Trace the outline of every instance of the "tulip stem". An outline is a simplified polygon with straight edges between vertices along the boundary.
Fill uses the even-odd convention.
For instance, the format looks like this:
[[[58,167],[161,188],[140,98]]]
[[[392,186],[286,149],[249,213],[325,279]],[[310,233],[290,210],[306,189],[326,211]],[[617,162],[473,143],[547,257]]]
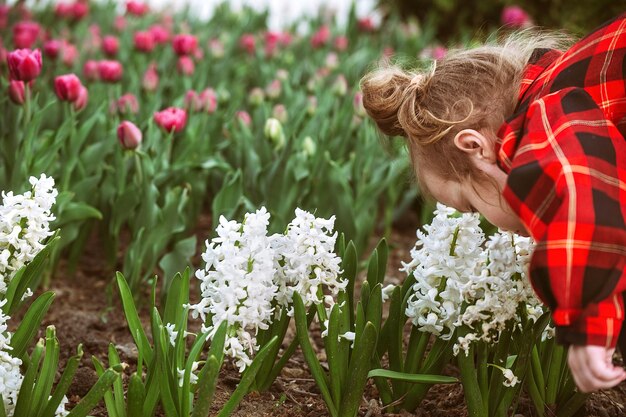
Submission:
[[[31,116],[31,90],[30,86],[28,82],[24,82],[24,95],[25,99],[24,104],[24,129],[26,130],[29,124]]]
[[[143,171],[140,156],[137,152],[133,152],[134,154],[134,159],[136,167],[137,175],[139,183],[140,184],[144,183],[143,182]]]

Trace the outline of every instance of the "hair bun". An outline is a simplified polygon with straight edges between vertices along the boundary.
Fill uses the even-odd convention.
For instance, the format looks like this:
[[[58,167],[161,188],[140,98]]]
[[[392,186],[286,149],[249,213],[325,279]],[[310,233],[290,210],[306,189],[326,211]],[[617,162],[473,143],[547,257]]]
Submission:
[[[363,95],[363,104],[368,114],[372,118],[383,133],[390,136],[408,136],[398,118],[399,110],[409,96],[415,100],[420,100],[423,95],[427,76],[420,74],[408,73],[397,67],[388,67],[376,70],[363,77],[360,84]]]

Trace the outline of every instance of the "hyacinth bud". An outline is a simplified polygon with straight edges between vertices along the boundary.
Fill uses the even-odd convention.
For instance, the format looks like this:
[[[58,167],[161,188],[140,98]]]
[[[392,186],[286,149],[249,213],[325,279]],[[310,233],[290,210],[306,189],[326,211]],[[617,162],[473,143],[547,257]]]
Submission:
[[[237,111],[235,114],[235,118],[239,121],[241,125],[248,127],[250,127],[252,123],[252,121],[251,117],[249,113],[245,111]]]
[[[13,27],[13,43],[16,49],[30,49],[34,45],[38,38],[41,30],[40,26],[38,23],[30,21],[23,21],[16,23]]]
[[[355,114],[360,117],[366,117],[367,114],[363,104],[363,95],[361,91],[355,93],[353,101],[353,106]]]
[[[262,89],[258,87],[254,87],[254,88],[250,90],[250,92],[248,96],[248,101],[251,105],[255,106],[259,106],[263,103],[265,98],[265,94],[263,90]]]
[[[211,54],[214,58],[221,58],[224,56],[225,52],[224,46],[222,42],[218,39],[211,39],[208,44],[209,50]]]
[[[201,104],[202,110],[210,114],[214,113],[217,108],[217,96],[214,90],[209,87],[201,92],[199,96]]]
[[[288,113],[286,107],[282,104],[279,104],[275,105],[272,112],[272,116],[283,124],[287,123],[288,117]]]
[[[256,48],[256,41],[254,35],[250,34],[243,34],[240,39],[239,42],[240,47],[250,54],[251,55],[255,54]]]
[[[80,90],[82,86],[79,78],[74,74],[64,74],[66,75],[57,76],[54,81],[54,86],[55,92],[60,101],[64,101],[73,102],[77,100],[79,96]]]
[[[148,53],[154,50],[155,46],[154,36],[153,38],[152,32],[148,31],[137,31],[133,37],[134,47],[137,51],[144,52]]]
[[[334,41],[334,48],[341,52],[347,50],[349,42],[347,37],[343,36],[337,36]]]
[[[84,65],[83,68],[83,74],[84,78],[88,81],[93,81],[98,80],[99,76],[99,69],[98,62],[94,60],[87,60]]]
[[[180,132],[185,128],[187,120],[187,114],[185,110],[180,108],[171,107],[162,111],[154,113],[154,120],[157,125],[166,132]]]
[[[198,43],[197,39],[195,36],[187,34],[178,34],[173,37],[172,42],[172,46],[176,54],[180,56],[184,56],[193,55],[197,47]]]
[[[82,110],[87,106],[88,102],[88,92],[87,88],[81,85],[77,99],[73,102],[73,106],[76,111],[78,111]]]
[[[53,39],[45,42],[43,46],[43,52],[45,56],[53,60],[56,60],[59,55],[62,46],[62,42],[58,40]]]
[[[16,104],[20,105],[24,104],[25,100],[25,85],[23,81],[11,80],[9,82],[8,94],[11,101]]]
[[[265,91],[267,95],[270,99],[274,99],[278,98],[281,94],[282,90],[282,86],[280,80],[276,79],[275,79],[266,87]]]
[[[347,80],[346,79],[344,75],[340,74],[336,79],[334,83],[333,82],[332,91],[333,93],[339,96],[345,96],[347,92],[348,88]]]
[[[316,152],[316,144],[312,138],[310,137],[312,136],[307,136],[303,139],[302,148],[303,152],[308,156],[313,156]]]
[[[117,133],[118,139],[123,149],[130,150],[134,150],[138,148],[141,144],[142,140],[142,132],[136,125],[129,121],[123,121],[118,125]]]
[[[105,54],[110,57],[113,57],[117,55],[119,50],[119,41],[117,37],[110,35],[108,35],[103,38],[102,43],[102,49]]]
[[[268,118],[265,124],[264,131],[265,136],[269,139],[275,144],[275,148],[278,149],[285,145],[285,136],[283,130],[282,125],[278,119],[272,118]]]
[[[503,25],[510,26],[514,28],[523,28],[532,25],[532,21],[527,13],[521,7],[517,6],[508,6],[503,9],[501,16],[501,22]]]
[[[117,61],[111,60],[103,60],[98,63],[99,78],[103,81],[113,83],[120,81],[122,77],[123,73],[123,69],[121,63]]]
[[[307,99],[307,106],[306,110],[307,112],[310,116],[314,115],[317,109],[317,100],[316,96],[309,96]]]
[[[28,49],[17,49],[7,54],[7,61],[9,68],[9,74],[11,79],[27,82],[34,80],[40,73],[42,68],[42,60],[41,53],[39,49],[32,50]]]
[[[156,64],[152,63],[148,68],[144,74],[142,80],[142,85],[145,90],[151,92],[155,91],[158,87],[159,81],[159,77],[158,73],[156,69]]]
[[[187,76],[193,75],[193,74],[195,70],[195,66],[194,62],[191,57],[187,56],[179,56],[177,64],[177,69],[180,74]]]
[[[200,100],[200,98],[197,92],[193,90],[190,90],[186,92],[184,100],[185,106],[186,109],[192,111],[197,112],[201,110],[202,104]]]

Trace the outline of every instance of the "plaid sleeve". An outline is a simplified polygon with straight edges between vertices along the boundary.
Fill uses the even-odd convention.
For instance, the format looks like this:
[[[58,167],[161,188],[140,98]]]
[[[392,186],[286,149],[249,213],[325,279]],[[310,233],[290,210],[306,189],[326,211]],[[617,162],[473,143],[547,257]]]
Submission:
[[[626,140],[585,90],[578,88],[567,88],[535,100],[528,108],[521,141],[514,156],[504,192],[504,197],[521,219],[536,241],[536,248],[531,261],[529,275],[536,293],[551,308],[557,329],[557,339],[562,344],[615,346],[624,317],[621,293],[625,290],[626,274]]]

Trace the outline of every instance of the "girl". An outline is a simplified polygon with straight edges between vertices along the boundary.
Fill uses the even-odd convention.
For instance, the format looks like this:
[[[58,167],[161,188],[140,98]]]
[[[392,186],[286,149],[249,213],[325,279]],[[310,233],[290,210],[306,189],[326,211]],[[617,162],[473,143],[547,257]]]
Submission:
[[[624,299],[626,281],[626,14],[611,21],[562,52],[554,36],[524,33],[509,38],[504,44],[451,52],[425,72],[407,72],[395,67],[382,68],[365,76],[361,82],[364,107],[384,134],[406,138],[411,159],[421,188],[440,202],[462,211],[477,211],[501,228],[532,236],[537,243],[528,273],[538,295],[551,309],[559,343],[569,345],[568,362],[579,389],[584,392],[611,387],[626,379],[626,370],[613,365],[612,358],[624,320]],[[620,341],[620,350],[626,355],[626,329]]]

